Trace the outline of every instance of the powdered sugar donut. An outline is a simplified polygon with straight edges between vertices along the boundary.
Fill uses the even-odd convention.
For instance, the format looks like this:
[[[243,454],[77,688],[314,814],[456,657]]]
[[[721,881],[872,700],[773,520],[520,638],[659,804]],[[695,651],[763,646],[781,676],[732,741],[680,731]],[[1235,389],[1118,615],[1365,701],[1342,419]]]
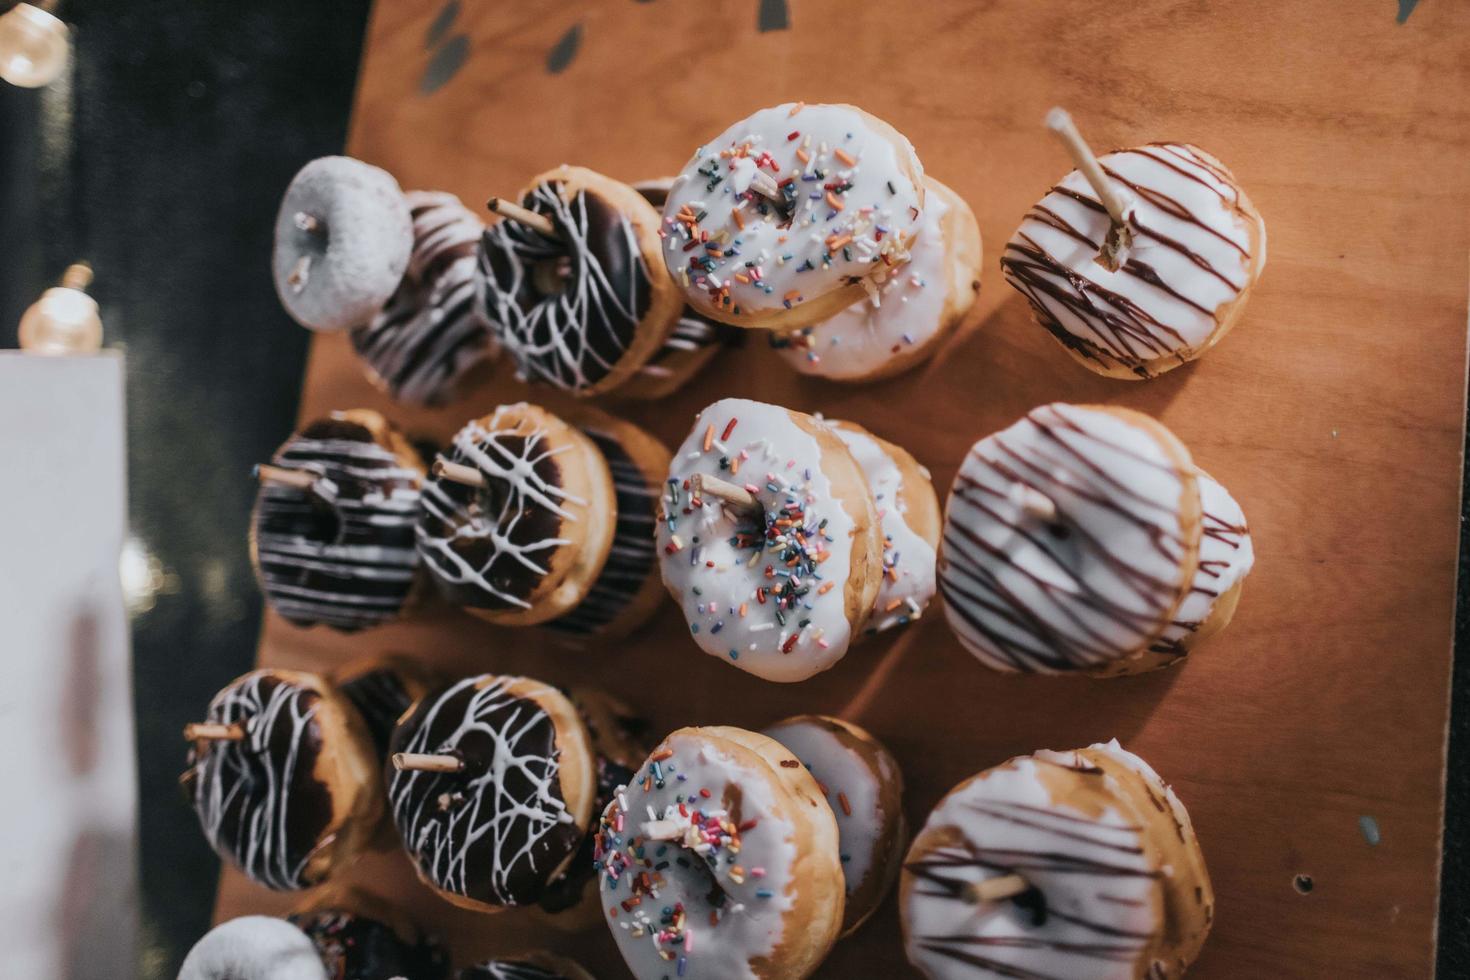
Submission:
[[[409,403],[434,406],[451,400],[469,371],[498,354],[498,345],[476,302],[476,252],[485,224],[455,196],[446,192],[410,191],[405,196],[413,221],[413,246],[404,278],[385,306],[367,323],[352,330],[351,343],[373,381],[393,398]]]
[[[667,737],[603,814],[595,848],[606,919],[629,969],[638,980],[656,980],[677,974],[690,980],[803,978],[814,970],[839,935],[844,902],[836,823],[812,776],[784,746],[765,736],[733,728],[681,728]]]
[[[1196,358],[1218,342],[1239,318],[1266,259],[1265,224],[1229,170],[1214,157],[1189,143],[1156,143],[1110,153],[1098,158],[1105,174],[1127,192],[1131,206],[1127,218],[1132,244],[1116,272],[1096,260],[1113,221],[1083,175],[1074,169],[1033,208],[1007,246],[1001,262],[1007,280],[1027,298],[1037,319],[1079,363],[1100,374],[1128,380],[1148,379]]]
[[[825,321],[771,337],[771,344],[788,364],[803,374],[850,382],[873,381],[900,373],[930,357],[961,322],[972,307],[979,290],[982,247],[978,225],[971,209],[953,190],[927,175],[924,214],[907,263],[895,269],[871,296],[866,296]]]
[[[284,920],[267,916],[244,916],[226,922],[214,928],[198,941],[186,956],[178,975],[178,980],[330,980],[313,943],[301,930]]]
[[[906,260],[926,203],[922,168],[908,140],[882,120],[852,106],[795,104],[759,110],[698,149],[674,182],[664,209],[664,257],[674,281],[682,286],[689,303],[704,314],[737,326],[788,329],[821,321],[852,305]]]
[[[939,803],[911,847],[904,868],[900,902],[909,960],[932,980],[964,980],[980,975],[1135,980],[1179,977],[1198,952],[1208,932],[1214,907],[1211,885],[1189,817],[1175,795],[1144,762],[1111,742],[1072,752],[1041,752],[1009,760],[960,784]]]
[[[941,526],[939,504],[928,473],[908,452],[851,422],[833,421],[832,425],[863,471],[873,496],[883,536],[883,577],[866,630],[878,632],[919,619],[934,595],[936,558]]]
[[[413,243],[412,221],[400,187],[388,172],[352,158],[337,156],[312,160],[294,177],[283,198],[276,222],[272,268],[277,294],[289,314],[306,328],[324,331],[346,330],[369,321],[399,288]]]
[[[889,751],[866,731],[853,723],[822,715],[804,715],[784,720],[762,731],[782,744],[803,763],[815,778],[833,812],[837,824],[845,884],[846,903],[842,934],[849,935],[871,916],[897,878],[908,833],[902,807],[903,781],[900,769]]]
[[[1008,429],[976,442],[960,466],[947,506],[938,575],[948,620],[964,646],[986,665],[998,670],[1049,673],[1098,669],[1137,654],[1157,638],[1172,620],[1196,573],[1201,532],[1200,499],[1196,471],[1187,450],[1166,428],[1148,417],[1126,409],[1056,404],[1037,408]]]
[[[852,636],[865,625],[880,587],[883,553],[880,527],[867,481],[851,453],[827,424],[781,407],[742,399],[724,399],[707,407],[674,457],[665,490],[657,540],[664,583],[684,612],[695,642],[706,652],[769,680],[799,681],[828,668],[844,655]],[[752,503],[736,506],[714,496],[707,481],[703,495],[694,492],[694,478],[731,482]]]

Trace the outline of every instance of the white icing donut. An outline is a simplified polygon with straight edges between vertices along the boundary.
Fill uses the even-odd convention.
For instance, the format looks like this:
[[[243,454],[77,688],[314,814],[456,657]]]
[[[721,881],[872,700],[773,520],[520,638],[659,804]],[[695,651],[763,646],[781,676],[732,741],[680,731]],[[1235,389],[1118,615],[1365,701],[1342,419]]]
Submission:
[[[299,929],[285,920],[266,916],[246,916],[231,920],[216,927],[199,940],[186,956],[177,980],[328,980],[327,973],[312,941]]]
[[[1195,573],[1200,535],[1197,478],[1187,452],[1162,426],[1137,413],[1056,403],[1036,409],[1008,429],[976,442],[959,469],[947,504],[939,575],[947,619],[965,647],[988,666],[998,670],[1050,673],[1101,667],[1139,652],[1160,634],[1172,617]],[[1055,508],[1055,519],[1043,516],[1048,503]]]
[[[1029,212],[1006,249],[1001,263],[1007,279],[1028,299],[1039,322],[1088,367],[1111,376],[1137,379],[1155,376],[1197,356],[1220,339],[1238,315],[1242,300],[1261,272],[1266,258],[1265,225],[1228,170],[1210,155],[1189,144],[1157,143],[1109,153],[1098,160],[1106,173],[1129,193],[1132,245],[1121,268],[1111,271],[1096,259],[1113,222],[1080,171],[1071,172]]]
[[[803,105],[799,103],[766,108],[737,123],[698,150],[674,182],[664,209],[665,259],[673,279],[684,287],[689,303],[701,312],[738,325],[773,325],[771,319],[863,280],[879,280],[905,259],[925,205],[921,168],[908,141],[886,124],[847,105]],[[756,190],[763,185],[777,187],[780,205]],[[819,318],[829,311],[814,307],[811,318]],[[849,295],[831,313],[857,298]]]
[[[1222,485],[1201,471],[1198,478],[1203,516],[1199,560],[1192,587],[1177,611],[1174,620],[1153,645],[1154,652],[1184,654],[1211,615],[1219,599],[1236,587],[1252,569],[1254,561],[1253,545],[1244,514],[1240,506]]]
[[[884,540],[884,572],[873,613],[866,628],[870,632],[879,632],[919,619],[935,593],[936,552],[934,545],[909,524],[904,496],[904,473],[892,455],[870,434],[844,423],[836,423],[833,428],[852,453],[868,480],[875,502]]]
[[[707,407],[673,458],[657,535],[663,580],[684,612],[695,642],[707,653],[770,680],[797,682],[830,667],[845,654],[852,634],[844,587],[854,568],[854,537],[862,528],[834,496],[832,479],[823,467],[824,450],[815,435],[799,426],[786,408],[743,399],[724,399]],[[764,506],[767,532],[711,496],[695,507],[689,479],[697,472],[743,485]]]

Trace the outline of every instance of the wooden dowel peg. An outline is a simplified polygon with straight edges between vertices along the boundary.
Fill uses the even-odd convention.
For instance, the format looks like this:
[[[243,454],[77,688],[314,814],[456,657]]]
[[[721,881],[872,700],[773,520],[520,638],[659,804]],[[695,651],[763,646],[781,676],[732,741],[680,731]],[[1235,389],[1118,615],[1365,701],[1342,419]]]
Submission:
[[[258,481],[309,490],[313,488],[319,479],[318,475],[309,471],[293,469],[267,464],[258,464],[255,468],[255,475]]]
[[[679,839],[684,836],[686,825],[671,819],[658,819],[643,823],[640,828],[641,833],[644,838],[655,841],[667,841]]]
[[[185,739],[190,741],[203,740],[230,741],[242,741],[246,734],[243,726],[236,724],[210,723],[190,723],[185,726],[183,732]]]
[[[484,474],[479,470],[473,467],[440,458],[435,461],[432,467],[432,473],[434,477],[439,478],[470,487],[482,487],[486,484]]]
[[[696,472],[691,479],[691,489],[692,495],[701,499],[712,497],[723,501],[741,510],[763,513],[763,508],[758,499],[745,488],[716,477]]]
[[[750,184],[751,189],[779,204],[786,204],[786,199],[775,179],[764,171],[756,170],[752,176]]]
[[[1049,496],[1034,488],[1021,483],[1014,483],[1008,494],[1012,503],[1028,516],[1047,523],[1055,523],[1058,512],[1055,503]]]
[[[1032,885],[1020,874],[1009,874],[1003,876],[988,878],[979,882],[967,884],[964,888],[963,899],[970,904],[992,903],[1016,896],[1028,890]]]
[[[318,217],[309,213],[302,211],[294,212],[293,221],[296,227],[303,232],[310,233],[316,233],[323,229],[323,224]]]
[[[1048,113],[1045,120],[1046,127],[1061,139],[1078,168],[1098,195],[1101,202],[1116,224],[1126,225],[1132,202],[1126,197],[1126,193],[1105,175],[1097,159],[1077,128],[1069,113],[1060,107],[1054,107]]]
[[[559,237],[554,224],[548,217],[510,201],[498,197],[489,199],[488,209],[508,220],[512,220],[532,228],[549,237]]]
[[[444,773],[457,773],[463,769],[463,761],[456,756],[445,754],[401,753],[393,753],[392,762],[396,770]]]

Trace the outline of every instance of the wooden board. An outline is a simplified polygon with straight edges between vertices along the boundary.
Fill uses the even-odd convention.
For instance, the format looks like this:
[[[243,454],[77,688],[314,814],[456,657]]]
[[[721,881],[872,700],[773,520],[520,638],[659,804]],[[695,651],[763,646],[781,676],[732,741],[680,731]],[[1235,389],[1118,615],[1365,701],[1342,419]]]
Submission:
[[[559,683],[597,683],[641,706],[662,731],[690,722],[762,726],[792,712],[860,710],[857,718],[891,746],[906,769],[909,817],[917,824],[952,783],[1014,754],[1117,737],[1171,780],[1194,816],[1218,892],[1218,920],[1193,976],[1423,977],[1432,971],[1464,411],[1470,188],[1470,4],[1425,2],[1398,24],[1393,3],[1251,0],[1225,5],[1157,1],[1107,6],[1015,0],[872,4],[801,0],[778,30],[780,2],[464,4],[448,28],[434,33],[438,1],[379,3],[370,31],[349,150],[394,172],[405,187],[447,188],[473,203],[518,189],[533,173],[569,160],[630,180],[674,172],[696,145],[755,108],[787,100],[858,102],[907,133],[929,169],[974,205],[988,246],[982,298],[969,326],[924,368],[887,383],[855,388],[798,380],[754,342],[668,402],[618,409],[673,444],[707,401],[738,394],[855,420],[912,450],[946,489],[968,444],[1048,400],[1103,401],[1156,413],[1241,500],[1256,533],[1258,562],[1233,627],[1180,669],[1116,682],[1001,676],[986,672],[958,647],[936,610],[916,627],[854,651],[833,671],[794,687],[765,683],[697,652],[672,604],[634,641],[591,653],[554,649],[540,633],[499,629],[439,606],[402,625],[351,638],[266,620],[261,662],[323,669],[370,651],[408,650],[454,671],[521,671]],[[1190,139],[1222,157],[1241,179],[1269,223],[1270,260],[1241,326],[1203,362],[1142,385],[1099,379],[1070,363],[1001,278],[994,258],[1025,210],[1070,164],[1039,123],[1055,103],[1066,104],[1099,145]],[[399,854],[370,858],[353,877],[446,933],[460,959],[540,943],[574,953],[609,978],[624,972],[603,927],[569,935],[518,912],[485,918],[452,909],[419,887]],[[556,409],[564,400],[502,379],[444,412],[407,411],[373,392],[339,336],[317,338],[306,377],[302,417],[360,404],[383,410],[413,432],[441,439],[496,403],[532,396]],[[822,976],[907,976],[892,900],[856,937],[837,946]],[[220,916],[289,906],[230,873],[223,883]],[[1296,874],[1312,877],[1310,895],[1293,887]]]

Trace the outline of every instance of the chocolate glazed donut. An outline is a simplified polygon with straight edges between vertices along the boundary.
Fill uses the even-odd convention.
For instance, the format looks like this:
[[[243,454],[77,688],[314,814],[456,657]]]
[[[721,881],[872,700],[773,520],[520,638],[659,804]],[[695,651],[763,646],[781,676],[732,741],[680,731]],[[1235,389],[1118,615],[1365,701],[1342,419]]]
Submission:
[[[582,394],[608,379],[631,349],[640,324],[653,308],[653,287],[635,230],[619,206],[591,188],[581,187],[565,201],[560,180],[538,182],[522,199],[522,206],[549,217],[556,229],[555,237],[515,221],[500,221],[485,230],[479,256],[485,313],[527,379],[542,381]]]

